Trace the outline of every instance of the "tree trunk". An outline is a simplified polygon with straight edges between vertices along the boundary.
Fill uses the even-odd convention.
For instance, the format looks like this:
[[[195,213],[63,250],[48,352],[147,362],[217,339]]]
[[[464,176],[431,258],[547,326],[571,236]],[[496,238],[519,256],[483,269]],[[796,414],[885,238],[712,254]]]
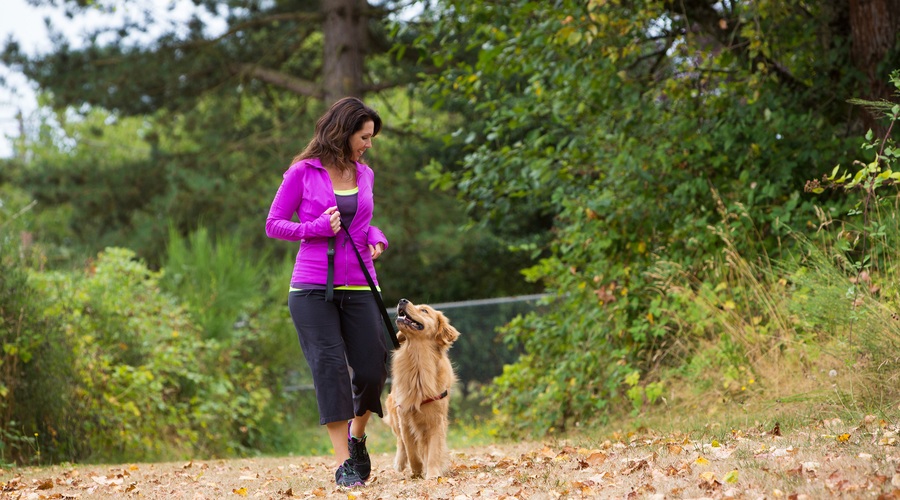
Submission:
[[[879,68],[885,61],[889,53],[897,44],[900,31],[900,0],[849,0],[849,13],[852,41],[851,56],[856,68],[866,77],[866,86],[863,90],[865,100],[892,99],[892,87],[887,79],[889,71],[894,68]],[[878,129],[876,121],[881,118],[867,113],[865,123],[868,128]]]
[[[362,80],[365,50],[368,39],[368,21],[366,13],[369,7],[367,0],[323,0],[322,5],[325,19],[323,27],[324,39],[323,88],[326,106],[343,97],[350,96],[362,97]]]

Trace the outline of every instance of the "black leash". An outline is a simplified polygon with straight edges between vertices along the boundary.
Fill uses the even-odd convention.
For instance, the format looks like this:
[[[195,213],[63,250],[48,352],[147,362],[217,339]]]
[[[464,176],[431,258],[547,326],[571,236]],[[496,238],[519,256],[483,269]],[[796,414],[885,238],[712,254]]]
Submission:
[[[327,302],[332,302],[333,298],[334,280],[334,267],[335,245],[335,237],[330,237],[328,240],[327,259],[328,257],[328,269],[325,300]]]
[[[355,252],[362,270],[379,308],[386,328],[395,349],[399,348],[400,344],[395,330],[380,293],[378,291],[373,279],[370,275],[358,249],[355,245],[346,226],[341,221],[341,226]],[[334,247],[335,237],[329,238],[328,262],[328,282],[326,286],[326,301],[331,301],[333,296],[334,251]]]

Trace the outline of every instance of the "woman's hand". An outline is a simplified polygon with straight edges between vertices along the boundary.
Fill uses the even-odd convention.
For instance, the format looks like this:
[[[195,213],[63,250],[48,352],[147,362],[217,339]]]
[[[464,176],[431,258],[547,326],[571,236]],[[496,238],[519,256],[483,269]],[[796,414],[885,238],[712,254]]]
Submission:
[[[340,231],[341,225],[340,212],[337,211],[337,206],[327,208],[323,214],[330,214],[330,224],[333,231],[335,235]]]
[[[384,244],[379,242],[375,245],[368,245],[371,255],[373,260],[377,259],[384,251]]]

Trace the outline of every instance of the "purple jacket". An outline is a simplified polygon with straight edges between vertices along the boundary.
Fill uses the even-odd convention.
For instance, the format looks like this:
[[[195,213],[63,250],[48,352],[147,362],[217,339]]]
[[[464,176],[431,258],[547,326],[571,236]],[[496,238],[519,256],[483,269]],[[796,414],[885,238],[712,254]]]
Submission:
[[[327,171],[318,159],[306,159],[291,165],[283,176],[283,181],[272,202],[265,226],[267,237],[301,242],[292,276],[291,283],[327,284],[327,242],[329,237],[336,236],[334,281],[335,286],[367,286],[367,282],[354,253],[343,230],[335,235],[331,229],[328,215],[322,215],[326,209],[337,205],[334,189]],[[368,245],[375,245],[380,242],[387,248],[388,242],[382,231],[370,224],[374,208],[373,190],[374,173],[368,166],[357,162],[358,210],[348,229],[365,263],[369,273],[377,285],[377,278]],[[299,217],[299,222],[292,221],[295,214]]]

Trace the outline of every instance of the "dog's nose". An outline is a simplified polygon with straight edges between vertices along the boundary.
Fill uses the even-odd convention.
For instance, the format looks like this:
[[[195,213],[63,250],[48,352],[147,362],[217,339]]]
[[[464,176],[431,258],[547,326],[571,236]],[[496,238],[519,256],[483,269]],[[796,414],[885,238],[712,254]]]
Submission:
[[[400,305],[408,304],[410,302],[407,299],[403,298],[401,298],[399,302],[399,306]]]

